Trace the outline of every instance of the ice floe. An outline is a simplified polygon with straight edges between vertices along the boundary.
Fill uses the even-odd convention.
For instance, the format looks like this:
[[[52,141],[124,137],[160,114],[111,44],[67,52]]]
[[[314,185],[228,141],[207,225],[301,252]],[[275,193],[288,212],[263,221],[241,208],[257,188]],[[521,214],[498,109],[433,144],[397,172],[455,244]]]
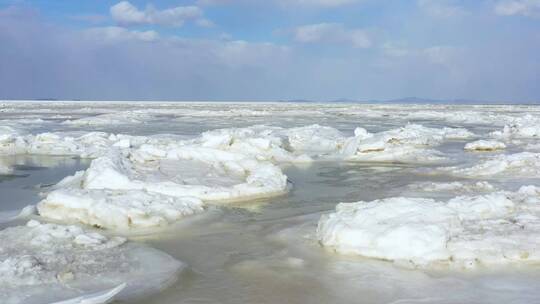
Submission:
[[[112,147],[122,147],[129,148],[132,142],[144,141],[146,138],[123,135],[118,135],[101,132],[91,132],[80,135],[61,133],[55,133],[47,132],[34,135],[30,134],[20,135],[16,133],[5,133],[3,137],[0,132],[0,155],[34,154],[35,155],[54,155],[77,156],[85,158],[92,158],[100,156],[104,154]]]
[[[459,139],[466,139],[475,135],[469,131],[461,128],[441,128],[443,129],[430,128],[414,124],[409,124],[404,127],[400,128],[373,134],[369,133],[363,129],[357,129],[355,132],[355,137],[349,138],[344,144],[342,152],[348,160],[359,161],[390,161],[413,162],[429,162],[438,161],[444,159],[442,153],[428,148],[441,144],[444,140]]]
[[[0,126],[0,155],[9,155],[13,154],[22,153],[23,151],[20,146],[22,145],[19,131],[11,127],[7,126]]]
[[[59,220],[78,221],[87,224],[114,229],[144,228],[162,226],[186,216],[203,211],[203,202],[240,200],[250,198],[277,195],[287,191],[287,178],[278,167],[268,162],[258,161],[240,154],[207,148],[187,146],[163,150],[155,146],[143,145],[140,149],[126,155],[120,150],[113,150],[107,155],[93,160],[88,169],[62,181],[38,205],[38,211],[43,216]]]
[[[90,132],[85,134],[69,133],[45,133],[20,135],[13,129],[0,130],[0,154],[27,154],[70,155],[94,158],[106,154],[111,147],[136,148],[146,143],[163,146],[199,146],[243,154],[259,160],[266,160],[274,162],[307,162],[318,159],[362,161],[432,161],[441,159],[440,153],[427,147],[435,147],[446,140],[465,139],[474,135],[464,128],[430,128],[414,124],[409,124],[404,127],[371,134],[362,128],[357,128],[354,136],[348,137],[335,128],[317,125],[290,128],[272,127],[262,125],[240,128],[217,129],[205,132],[198,137],[188,140],[179,140],[173,137],[133,136],[100,132]]]
[[[301,153],[295,153],[294,149],[288,145],[287,137],[283,134],[287,130],[279,127],[257,126],[240,128],[219,129],[205,132],[191,143],[192,145],[248,155],[256,159],[274,161],[311,161],[310,157]],[[304,136],[303,140],[311,140]],[[299,131],[297,137],[302,136]]]
[[[534,116],[527,114],[522,117],[518,117],[514,119],[508,124],[504,126],[503,130],[499,131],[495,131],[491,133],[492,137],[504,139],[517,138],[536,138],[540,137],[540,119],[538,116]]]
[[[55,190],[48,194],[46,198],[38,204],[38,209],[41,216],[52,219],[64,221],[76,221],[93,226],[114,229],[125,230],[136,227],[141,228],[165,226],[186,216],[192,215],[203,211],[202,201],[192,197],[175,197],[139,190],[124,191],[112,190],[94,190],[71,188]]]
[[[523,177],[536,178],[540,177],[540,153],[524,152],[509,154],[503,154],[497,155],[478,161],[478,163],[473,165],[441,168],[442,172],[448,172],[456,176],[471,177],[482,177],[486,178],[497,177]]]
[[[540,196],[539,187],[523,187],[517,192],[496,192],[484,195],[470,196],[458,196],[446,202],[436,201],[432,199],[399,197],[377,200],[369,202],[343,203],[337,205],[336,212],[320,217],[317,233],[320,243],[341,253],[394,261],[400,263],[410,263],[414,266],[426,266],[443,265],[468,268],[480,265],[503,264],[519,262],[534,263],[540,262],[540,208],[538,204]]]
[[[468,143],[464,146],[464,150],[469,151],[491,151],[502,150],[506,148],[506,146],[503,142],[492,140],[479,140],[472,142]]]
[[[120,237],[108,237],[98,233],[85,230],[79,227],[53,224],[45,224],[31,219],[25,226],[12,227],[0,231],[0,296],[4,304],[37,304],[58,302],[63,303],[92,303],[115,296],[122,299],[157,291],[176,280],[179,271],[184,267],[182,263],[155,249],[129,242]],[[127,285],[120,290],[102,291],[123,285]],[[74,302],[78,297],[83,300]]]

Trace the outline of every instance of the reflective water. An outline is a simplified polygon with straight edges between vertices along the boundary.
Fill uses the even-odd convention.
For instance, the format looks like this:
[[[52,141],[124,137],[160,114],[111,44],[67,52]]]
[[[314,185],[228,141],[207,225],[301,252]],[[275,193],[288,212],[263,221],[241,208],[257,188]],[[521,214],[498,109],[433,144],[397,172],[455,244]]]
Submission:
[[[87,168],[90,160],[84,160],[71,157],[37,156],[20,155],[16,156],[0,156],[0,162],[3,166],[11,168],[12,172],[4,175],[0,174],[0,211],[7,211],[19,209],[28,205],[35,205],[40,199],[39,193],[46,189],[47,187],[56,183],[65,177],[71,175],[77,171]]]

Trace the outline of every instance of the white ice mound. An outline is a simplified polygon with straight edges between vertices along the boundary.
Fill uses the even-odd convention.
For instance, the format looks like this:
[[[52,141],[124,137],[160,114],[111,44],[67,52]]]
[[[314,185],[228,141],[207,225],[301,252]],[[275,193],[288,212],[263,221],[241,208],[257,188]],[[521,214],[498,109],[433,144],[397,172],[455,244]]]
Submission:
[[[183,217],[203,211],[203,202],[241,200],[249,198],[277,195],[287,191],[287,178],[278,167],[268,162],[258,161],[243,155],[209,148],[182,146],[165,150],[149,145],[143,145],[140,149],[132,153],[114,149],[107,155],[93,160],[88,169],[62,181],[37,205],[40,215],[57,220],[75,221],[106,228],[123,230],[133,228],[145,228],[161,226],[171,223]]]
[[[223,200],[239,200],[247,198],[270,196],[284,193],[287,188],[287,178],[277,166],[269,162],[256,160],[243,154],[196,146],[188,146],[168,147],[164,150],[157,146],[144,145],[126,158],[118,153],[94,160],[86,173],[83,183],[87,189],[115,189],[128,190],[139,189],[179,197],[189,196],[198,198],[204,201]]]
[[[504,139],[517,138],[536,138],[540,137],[540,119],[537,117],[528,114],[524,116],[516,118],[510,123],[504,126],[503,130],[499,131],[492,132],[491,135],[492,137]]]
[[[24,143],[21,138],[20,132],[13,128],[8,126],[0,126],[0,155],[5,154],[9,155],[21,153],[23,150]]]
[[[464,146],[464,150],[469,151],[491,151],[502,150],[506,148],[505,144],[499,141],[491,140],[479,140],[472,142],[468,143]]]
[[[38,205],[39,215],[52,219],[64,221],[77,221],[85,224],[112,229],[125,230],[132,228],[144,228],[164,226],[180,219],[203,211],[203,205],[201,200],[191,197],[175,197],[139,190],[122,191],[114,190],[94,190],[71,188],[54,190],[43,200]]]
[[[467,177],[485,177],[500,176],[523,177],[528,177],[533,178],[540,177],[540,153],[522,152],[521,153],[497,155],[480,161],[475,165],[467,167],[449,167],[441,169],[444,171],[449,171],[452,175]]]
[[[261,160],[265,160],[281,162],[302,162],[311,161],[313,157],[317,157],[328,153],[335,154],[342,145],[345,139],[341,132],[334,128],[316,125],[312,125],[301,127],[288,129],[259,125],[245,128],[235,128],[214,130],[203,133],[201,137],[195,140],[192,144],[199,145],[205,147],[245,154]]]
[[[340,131],[335,128],[317,125],[312,125],[301,127],[288,129],[284,133],[287,137],[288,144],[294,151],[298,151],[311,155],[319,153],[323,153],[334,152],[340,149],[343,145],[345,141],[345,137]]]
[[[302,127],[286,129],[277,127],[257,126],[242,128],[222,129],[205,132],[201,137],[194,140],[189,144],[249,155],[260,160],[267,160],[275,162],[301,162],[316,159],[325,159],[359,161],[383,161],[426,162],[444,159],[439,152],[428,148],[441,144],[446,140],[470,138],[473,134],[465,129],[457,128],[429,128],[419,125],[409,124],[404,127],[373,134],[362,128],[357,128],[353,137],[346,137],[338,129],[317,125],[311,125]]]
[[[478,196],[459,196],[447,202],[436,201],[431,199],[398,197],[367,202],[347,203],[338,204],[335,212],[321,217],[317,231],[317,236],[322,244],[344,254],[354,254],[372,258],[411,263],[415,266],[451,265],[460,267],[521,262],[534,263],[540,262],[540,188],[532,187],[524,187],[515,193],[499,192]]]
[[[443,159],[441,153],[437,151],[427,148],[441,144],[444,140],[455,139],[465,139],[474,135],[465,129],[449,128],[435,129],[413,124],[409,124],[404,127],[378,133],[372,134],[360,128],[355,131],[355,137],[347,139],[341,152],[348,160],[359,161],[390,161],[413,162],[428,162],[437,161]]]
[[[219,129],[205,132],[200,136],[190,140],[178,140],[171,136],[157,137],[118,135],[101,132],[92,132],[82,135],[76,132],[64,133],[43,133],[35,135],[18,135],[13,129],[1,131],[6,136],[0,136],[0,154],[26,154],[69,155],[94,158],[106,155],[111,148],[135,149],[144,144],[153,145],[165,151],[177,147],[193,147],[206,148],[239,154],[258,160],[274,162],[307,162],[319,159],[362,161],[387,161],[420,162],[442,160],[441,153],[428,148],[441,144],[446,140],[469,138],[473,134],[465,129],[453,128],[429,128],[419,125],[410,124],[400,128],[372,134],[361,128],[357,128],[353,137],[347,137],[335,128],[317,125],[316,124],[294,128],[284,128],[259,125],[243,128]]]
[[[140,145],[149,139],[145,137],[141,137],[125,135],[118,135],[101,132],[91,132],[81,135],[65,133],[42,133],[34,135],[19,135],[15,133],[11,134],[6,133],[2,140],[2,131],[0,128],[0,155],[30,154],[41,155],[58,155],[77,156],[87,158],[93,158],[101,156],[105,154],[113,147],[126,149],[131,147]]]
[[[124,299],[160,290],[173,282],[184,264],[157,250],[133,243],[128,242],[122,237],[109,237],[77,227],[52,224],[44,224],[31,220],[26,226],[8,228],[0,232],[0,297],[5,304],[34,304],[53,303],[89,294],[98,295],[93,292],[113,288],[125,283],[127,285],[115,298]]]
[[[358,254],[363,256],[390,260],[413,259],[441,260],[449,257],[446,247],[448,232],[459,221],[454,213],[443,205],[428,199],[420,199],[393,198],[369,202],[361,202],[349,204],[343,203],[337,205],[335,213],[323,216],[319,222],[317,233],[322,245],[332,247],[338,252],[348,254]]]

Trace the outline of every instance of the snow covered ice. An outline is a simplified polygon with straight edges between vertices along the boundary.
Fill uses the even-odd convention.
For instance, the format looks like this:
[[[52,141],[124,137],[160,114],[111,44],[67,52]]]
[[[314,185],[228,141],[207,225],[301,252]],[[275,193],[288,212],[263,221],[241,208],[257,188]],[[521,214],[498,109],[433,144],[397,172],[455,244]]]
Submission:
[[[477,141],[471,142],[466,144],[464,148],[465,150],[470,151],[490,151],[501,150],[506,148],[506,145],[503,143],[498,141],[488,140],[479,140]]]
[[[522,188],[516,193],[495,192],[478,196],[459,196],[445,202],[428,199],[399,197],[367,202],[340,204],[336,207],[336,212],[322,217],[318,227],[318,236],[324,246],[332,247],[338,252],[401,262],[406,261],[418,266],[440,263],[461,267],[473,267],[478,263],[483,265],[518,262],[537,263],[540,258],[540,209],[536,203],[539,199],[539,189],[531,186]]]
[[[507,177],[511,176],[518,177],[540,177],[540,153],[524,152],[519,153],[495,155],[480,161],[476,164],[469,166],[463,166],[442,168],[443,171],[448,171],[456,176],[473,177],[485,177],[490,178],[498,176]]]
[[[203,303],[356,303],[361,293],[367,304],[418,301],[427,303],[514,302],[533,303],[539,301],[540,223],[540,162],[536,126],[540,120],[540,108],[531,106],[464,106],[259,103],[87,103],[57,102],[41,103],[1,103],[0,134],[0,271],[7,284],[0,284],[0,295],[13,303],[49,304],[118,299],[126,303],[181,303],[195,299]]]
[[[97,290],[109,289],[124,284],[126,285],[116,297],[125,299],[136,294],[159,290],[174,281],[183,264],[160,251],[132,243],[121,237],[108,237],[96,232],[86,231],[80,227],[41,223],[32,219],[26,225],[7,228],[0,232],[1,245],[0,250],[0,293],[3,303],[50,303],[90,294]]]

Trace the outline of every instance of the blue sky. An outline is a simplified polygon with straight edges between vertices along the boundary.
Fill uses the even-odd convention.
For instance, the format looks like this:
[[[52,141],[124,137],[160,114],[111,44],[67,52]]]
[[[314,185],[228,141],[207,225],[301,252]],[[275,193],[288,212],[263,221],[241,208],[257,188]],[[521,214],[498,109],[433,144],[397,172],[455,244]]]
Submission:
[[[188,1],[172,0],[154,1],[0,0],[0,98],[13,99],[54,98],[60,99],[135,100],[263,100],[296,99],[330,100],[344,98],[364,100],[397,98],[412,96],[440,99],[468,99],[492,101],[525,102],[540,102],[540,0],[479,0],[475,1],[441,0],[201,0]]]

